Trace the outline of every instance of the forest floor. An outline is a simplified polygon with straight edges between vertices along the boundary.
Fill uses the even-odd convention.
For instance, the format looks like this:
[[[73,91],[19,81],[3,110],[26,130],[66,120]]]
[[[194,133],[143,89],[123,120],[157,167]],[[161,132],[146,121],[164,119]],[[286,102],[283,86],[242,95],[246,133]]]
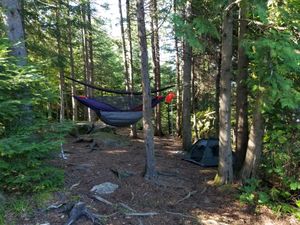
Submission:
[[[64,147],[67,159],[55,159],[54,163],[65,170],[65,187],[49,199],[44,208],[51,205],[56,206],[62,204],[75,203],[80,201],[85,203],[90,212],[101,215],[102,224],[113,225],[178,225],[203,224],[207,225],[246,224],[256,225],[261,224],[297,224],[297,222],[286,218],[278,218],[265,208],[256,209],[242,204],[238,201],[238,192],[236,187],[229,186],[215,187],[212,182],[216,173],[216,168],[203,168],[189,162],[182,160],[180,141],[173,137],[155,137],[155,155],[159,174],[157,183],[151,183],[142,177],[145,164],[145,151],[141,132],[138,139],[130,139],[128,135],[129,129],[118,129],[116,134],[109,132],[99,132],[81,136],[81,140],[69,137]],[[45,210],[37,209],[29,215],[19,219],[18,225],[58,225],[67,224],[68,216],[61,208]],[[114,193],[100,196],[107,201],[106,203],[96,200],[90,190],[94,186],[106,182],[111,182],[120,186]],[[94,223],[83,217],[73,224],[89,225]],[[131,215],[132,212],[145,213],[158,213],[151,216],[139,216]],[[94,140],[94,150],[91,151],[90,138]],[[119,171],[119,177],[115,172]]]

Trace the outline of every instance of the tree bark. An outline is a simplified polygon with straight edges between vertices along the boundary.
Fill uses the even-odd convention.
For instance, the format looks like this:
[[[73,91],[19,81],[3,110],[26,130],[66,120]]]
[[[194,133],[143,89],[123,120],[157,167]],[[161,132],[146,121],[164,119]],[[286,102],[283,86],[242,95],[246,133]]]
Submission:
[[[197,78],[195,68],[195,59],[196,58],[192,57],[192,102],[193,120],[193,127],[195,134],[195,140],[196,142],[199,138],[199,135],[197,125],[196,108],[197,103],[196,92],[196,80]]]
[[[21,6],[19,0],[0,0],[0,4],[4,10],[4,22],[8,38],[12,44],[11,52],[10,54],[15,57],[17,61],[17,65],[21,66],[25,66],[27,63],[27,51],[25,43],[25,34],[23,21],[24,21],[20,12],[22,12]],[[22,107],[23,115],[22,113],[21,120],[23,125],[31,125],[33,121],[32,107],[31,103],[25,103]],[[30,91],[28,87],[23,87],[22,98],[30,98]]]
[[[191,142],[192,135],[191,134],[191,66],[192,52],[192,48],[189,44],[187,40],[185,40],[184,62],[183,73],[183,95],[182,116],[182,136],[183,148],[186,152],[190,147],[192,143]],[[186,7],[186,15],[187,21],[188,23],[191,17],[191,2],[187,0]]]
[[[70,7],[69,5],[68,12],[68,34],[69,32],[68,37],[69,52],[70,64],[71,78],[75,79],[75,67],[73,51],[73,43],[72,39],[73,35],[72,26],[72,19],[70,13]],[[71,84],[72,106],[72,119],[73,121],[77,121],[78,119],[78,115],[77,102],[73,96],[75,96],[77,91],[76,90],[75,82],[73,80]]]
[[[247,31],[247,23],[246,18],[247,8],[246,1],[240,2],[239,17],[239,35],[238,58],[238,74],[236,80],[237,85],[236,96],[236,161],[235,168],[237,172],[241,169],[246,156],[248,137],[248,103],[247,99],[248,93],[247,84],[246,84],[248,76],[248,58],[242,45],[242,42]]]
[[[240,173],[240,177],[244,180],[251,178],[256,177],[257,171],[259,164],[262,152],[262,148],[264,129],[263,130],[264,124],[261,109],[262,105],[260,96],[257,97],[259,98],[255,99],[255,103],[256,102],[253,114],[253,118],[252,123],[250,130],[249,138],[248,143],[246,155],[244,163]]]
[[[176,107],[177,111],[176,120],[176,130],[177,136],[181,136],[182,134],[182,92],[181,88],[182,84],[181,80],[180,61],[179,45],[179,41],[176,35],[176,29],[174,38],[175,42],[176,60]],[[176,14],[177,10],[176,0],[174,0],[173,11],[174,9],[174,14]]]
[[[82,11],[83,31],[83,49],[85,75],[84,79],[86,83],[91,84],[92,80],[92,76],[91,71],[92,71],[91,64],[91,60],[90,62],[91,57],[90,55],[89,36],[90,32],[89,21],[89,1],[82,3]],[[87,118],[90,123],[93,120],[93,116],[91,108],[87,108]],[[91,94],[92,93],[91,88],[87,87],[85,87],[85,95],[88,97],[92,97]]]
[[[222,48],[221,53],[222,57],[221,66],[220,91],[220,100],[219,119],[220,123],[219,132],[219,159],[218,174],[218,178],[217,182],[220,184],[224,184],[231,183],[233,180],[232,155],[231,144],[231,80],[232,58],[232,47],[233,25],[233,14],[231,10],[224,12],[224,15],[222,25]],[[230,0],[228,4],[229,4],[233,1]]]
[[[56,34],[57,48],[58,62],[59,75],[59,79],[60,103],[60,122],[63,122],[65,119],[65,101],[64,94],[65,88],[64,69],[63,58],[62,45],[61,38],[62,40],[61,33],[61,24],[60,19],[61,21],[61,15],[60,11],[61,7],[61,1],[59,0],[55,11],[56,21]]]
[[[119,4],[120,22],[121,31],[122,43],[123,55],[124,71],[125,81],[126,91],[129,91],[130,89],[130,81],[128,67],[127,53],[126,46],[125,36],[124,25],[124,21],[122,11],[122,5],[121,0],[118,0]]]
[[[87,3],[87,12],[88,28],[87,35],[88,33],[87,41],[88,45],[88,49],[89,55],[88,53],[89,58],[88,61],[89,67],[89,72],[88,83],[92,85],[94,84],[94,60],[93,41],[93,36],[92,17],[92,13],[90,0],[88,0]],[[94,111],[90,109],[89,114],[89,121],[94,121],[96,116]],[[91,88],[89,88],[89,97],[93,97],[94,95],[94,90]]]
[[[22,18],[20,13],[21,11],[20,4],[18,0],[1,0],[1,4],[4,10],[4,18],[5,26],[7,30],[8,37],[9,39],[13,45],[11,55],[15,56],[16,57],[18,61],[17,60],[18,65],[22,66],[26,65],[27,61],[27,53],[25,44],[24,29],[22,23]]]
[[[219,103],[220,97],[220,88],[221,70],[221,61],[222,61],[221,57],[222,57],[220,52],[218,52],[217,55],[218,67],[218,71],[216,76],[215,87],[216,92],[215,97],[215,113],[216,111],[215,127],[216,137],[219,138],[219,125],[220,125],[219,121],[220,115],[219,117],[220,101]],[[220,48],[221,50],[221,45]]]
[[[137,12],[138,30],[139,42],[141,54],[141,72],[142,76],[143,96],[143,126],[146,155],[145,178],[151,180],[156,178],[155,162],[154,151],[154,144],[153,137],[154,135],[153,130],[153,126],[151,122],[152,112],[151,105],[150,82],[148,68],[148,61],[147,44],[145,24],[144,0],[137,0]]]
[[[131,24],[130,5],[130,0],[126,0],[126,4],[127,22],[128,38],[129,46],[129,50],[128,48],[129,56],[128,70],[129,74],[129,81],[130,89],[129,89],[131,92],[134,91],[134,87],[133,62],[133,55],[132,51],[133,51],[132,43]],[[132,125],[131,126],[131,131],[130,136],[133,138],[137,138],[137,133],[136,124]]]
[[[86,37],[86,9],[85,3],[82,3],[81,6],[81,17],[83,25],[81,30],[82,40],[82,55],[84,63],[83,65],[84,81],[86,83],[88,83],[88,76],[89,78],[88,71],[89,71],[88,66],[88,55]],[[89,109],[88,107],[84,107],[84,119],[87,119],[88,121],[89,115]],[[84,86],[84,95],[87,96],[89,95],[89,88],[86,86]]]
[[[155,89],[159,90],[161,86],[160,65],[160,60],[159,43],[158,24],[158,20],[157,1],[155,0],[151,0],[151,40],[152,52],[153,70],[155,81]],[[163,136],[161,120],[161,106],[159,103],[155,108],[155,130],[154,134],[157,136]],[[157,95],[161,95],[160,91],[159,93],[158,91]]]

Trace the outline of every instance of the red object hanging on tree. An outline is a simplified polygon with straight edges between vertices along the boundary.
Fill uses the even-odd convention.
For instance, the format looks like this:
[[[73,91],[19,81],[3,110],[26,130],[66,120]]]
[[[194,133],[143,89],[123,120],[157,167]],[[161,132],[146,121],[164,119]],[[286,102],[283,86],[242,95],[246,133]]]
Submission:
[[[177,97],[175,96],[177,95],[173,92],[169,92],[165,98],[165,102],[168,104],[170,104],[172,102],[173,98]]]

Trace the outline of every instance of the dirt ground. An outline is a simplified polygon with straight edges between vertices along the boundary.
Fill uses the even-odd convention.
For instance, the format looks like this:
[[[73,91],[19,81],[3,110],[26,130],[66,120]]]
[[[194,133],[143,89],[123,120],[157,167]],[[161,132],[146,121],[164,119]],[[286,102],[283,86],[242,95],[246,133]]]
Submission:
[[[227,186],[219,188],[212,185],[212,181],[216,173],[216,168],[203,168],[182,160],[181,147],[180,142],[173,137],[155,138],[155,150],[157,169],[159,174],[157,183],[152,183],[144,179],[142,174],[145,164],[145,151],[141,132],[138,139],[130,139],[128,135],[129,129],[118,129],[117,134],[100,132],[82,136],[84,140],[76,143],[76,138],[69,138],[64,148],[67,158],[66,160],[56,159],[54,163],[65,170],[65,189],[57,193],[47,205],[57,205],[63,203],[75,203],[79,201],[84,202],[90,211],[102,216],[102,223],[109,225],[180,225],[203,224],[207,225],[244,224],[297,224],[295,220],[278,218],[265,209],[261,209],[260,212],[241,204],[237,199],[237,189]],[[37,210],[31,218],[24,219],[20,224],[33,225],[60,225],[65,224],[68,219],[68,214],[59,209],[52,209],[47,211]],[[92,186],[109,181],[120,186],[113,194],[102,195],[102,197],[113,204],[111,205],[95,200],[91,191]],[[141,213],[154,212],[158,215],[148,216],[134,216],[126,215],[128,209],[120,207],[121,203]],[[89,225],[94,223],[83,217],[73,224],[82,225]],[[91,143],[87,142],[92,138],[94,140],[95,150],[91,151]],[[119,178],[114,171],[120,171]]]

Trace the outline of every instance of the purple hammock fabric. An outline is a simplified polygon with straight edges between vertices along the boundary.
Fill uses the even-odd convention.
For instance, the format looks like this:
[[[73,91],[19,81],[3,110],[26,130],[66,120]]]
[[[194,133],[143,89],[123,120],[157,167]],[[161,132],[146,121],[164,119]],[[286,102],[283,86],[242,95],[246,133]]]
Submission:
[[[110,125],[120,127],[128,126],[134,124],[139,121],[142,117],[143,116],[142,111],[142,104],[137,105],[128,109],[121,109],[104,102],[92,98],[88,98],[84,96],[75,96],[73,97],[81,103],[95,111],[96,113],[103,122]],[[152,98],[152,107],[154,107],[158,104],[164,100],[164,97],[159,96],[157,97]]]
[[[92,109],[93,110],[98,111],[96,110],[107,111],[114,112],[123,111],[103,102],[100,102],[92,98],[88,98],[84,96],[74,96],[74,98],[84,105]]]

